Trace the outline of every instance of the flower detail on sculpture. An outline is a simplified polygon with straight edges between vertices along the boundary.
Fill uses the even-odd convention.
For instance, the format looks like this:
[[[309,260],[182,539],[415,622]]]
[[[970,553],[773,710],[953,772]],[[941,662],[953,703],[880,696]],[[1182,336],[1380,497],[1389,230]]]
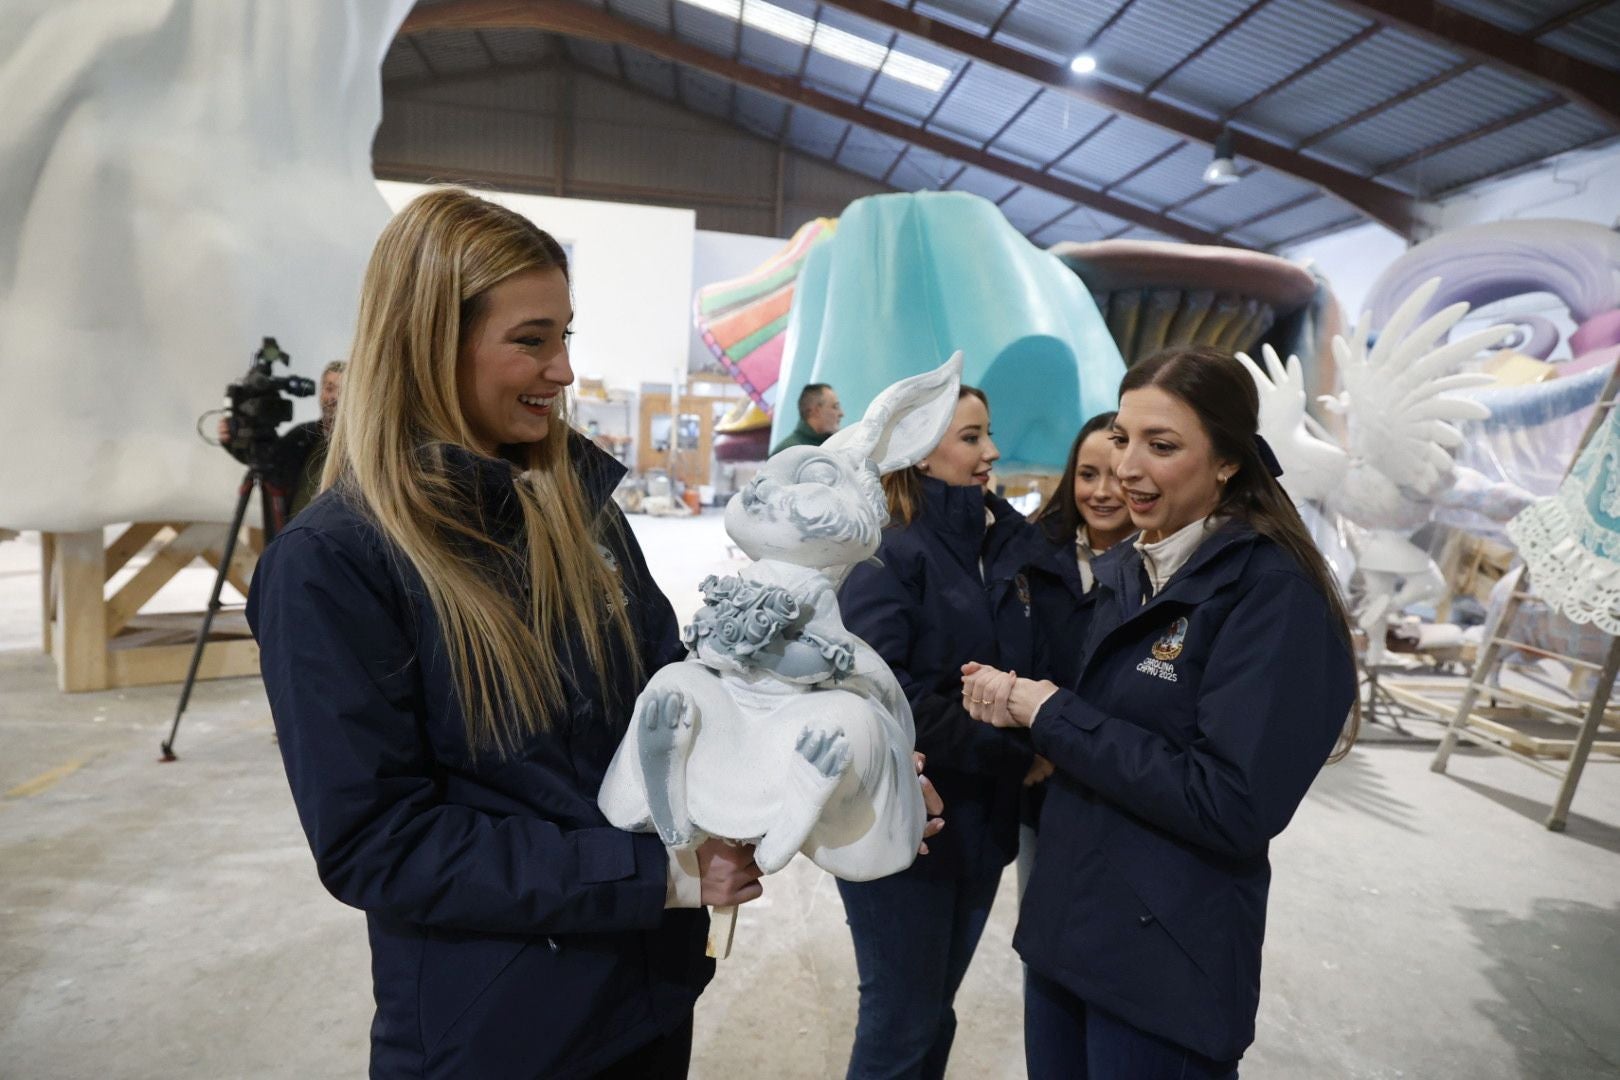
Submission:
[[[800,605],[785,588],[744,581],[734,576],[719,578],[711,575],[699,585],[706,602],[694,618],[693,623],[682,630],[682,640],[692,651],[704,644],[735,659],[750,656],[776,638],[786,626],[799,617]]]

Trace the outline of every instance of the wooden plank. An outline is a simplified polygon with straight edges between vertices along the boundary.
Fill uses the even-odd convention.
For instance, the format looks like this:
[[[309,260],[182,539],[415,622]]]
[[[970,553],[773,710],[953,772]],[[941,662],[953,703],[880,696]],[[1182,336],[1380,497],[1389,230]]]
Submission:
[[[106,548],[106,561],[105,580],[109,581],[138,553],[142,550],[167,527],[164,523],[133,523]]]
[[[53,630],[59,687],[64,693],[105,689],[108,685],[106,607],[103,596],[105,557],[102,532],[98,530],[55,534],[54,569],[57,623]]]
[[[185,677],[194,647],[190,644],[109,650],[108,654],[110,686],[123,687],[180,683]],[[197,672],[197,679],[211,679],[253,676],[259,674],[257,642],[247,639],[211,643],[204,649]]]
[[[106,604],[105,634],[113,635],[123,628],[142,606],[179,572],[200,556],[211,546],[219,544],[223,527],[215,524],[193,524],[187,526],[130,579]]]
[[[230,570],[227,575],[227,582],[245,598],[248,592],[253,572],[256,566],[256,556],[248,549],[248,545],[239,540],[233,548]],[[224,540],[219,544],[211,547],[202,553],[202,558],[217,571],[220,565]]]
[[[41,533],[41,600],[42,622],[42,651],[47,655],[51,655],[53,650],[53,623],[56,605],[53,575],[53,566],[55,546],[55,533]]]

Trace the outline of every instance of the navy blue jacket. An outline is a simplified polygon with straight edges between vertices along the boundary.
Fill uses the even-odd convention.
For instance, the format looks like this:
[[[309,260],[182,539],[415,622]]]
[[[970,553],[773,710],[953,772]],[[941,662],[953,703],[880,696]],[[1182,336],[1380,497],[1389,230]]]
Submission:
[[[606,689],[582,660],[567,675],[568,708],[549,733],[534,735],[505,761],[489,750],[471,755],[439,623],[414,571],[351,500],[334,489],[321,496],[267,547],[255,574],[248,610],[293,797],[323,883],[336,898],[367,913],[375,997],[371,1066],[373,1077],[567,1077],[591,1074],[684,1021],[714,967],[704,956],[707,919],[701,911],[665,911],[667,855],[656,835],[634,835],[608,826],[595,799],[639,687],[621,662],[617,685]],[[674,617],[626,526],[614,550],[648,672],[682,654]],[[514,538],[522,531],[511,466],[455,450],[448,458],[454,482],[474,488],[491,536]],[[623,467],[579,439],[580,476],[594,509],[617,514],[607,499]],[[525,586],[511,573],[513,596]]]
[[[1079,566],[1073,539],[1055,542],[1037,525],[1024,571],[1031,600],[1035,658],[1028,672],[1020,671],[1020,675],[1051,681],[1062,687],[1072,686],[1078,678],[1088,628],[1098,592],[1095,587],[1087,593]],[[1036,828],[1047,785],[1042,783],[1024,790],[1021,812],[1022,823]]]
[[[1270,868],[1267,844],[1289,821],[1342,730],[1356,691],[1353,661],[1325,598],[1281,547],[1235,522],[1206,540],[1161,592],[1146,603],[1140,552],[1125,544],[1097,559],[1098,596],[1077,689],[1058,692],[1039,709],[1031,729],[1034,746],[1059,770],[1047,785],[1040,844],[1014,943],[1029,967],[1139,1028],[1217,1060],[1236,1060],[1253,1039]]]
[[[997,872],[1016,856],[1019,792],[1034,757],[1025,733],[997,730],[970,719],[962,705],[961,665],[971,660],[1027,672],[1033,660],[1033,640],[1027,584],[1021,576],[1031,527],[1007,502],[974,486],[954,486],[926,477],[922,510],[910,524],[885,529],[877,556],[883,565],[856,566],[838,592],[844,626],[867,642],[892,669],[913,708],[917,748],[927,756],[927,773],[946,803],[947,829],[929,841],[930,853],[904,872],[933,878]],[[995,516],[994,526],[986,528],[985,508]]]

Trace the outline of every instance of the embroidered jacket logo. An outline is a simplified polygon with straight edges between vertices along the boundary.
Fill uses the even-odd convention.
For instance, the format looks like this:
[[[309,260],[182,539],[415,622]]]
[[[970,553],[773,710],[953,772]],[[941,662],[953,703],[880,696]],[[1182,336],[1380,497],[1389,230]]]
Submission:
[[[1172,662],[1181,655],[1188,626],[1187,618],[1182,617],[1175,620],[1163,635],[1151,646],[1151,656],[1142,660],[1135,669],[1140,673],[1148,674],[1173,683],[1179,681]]]

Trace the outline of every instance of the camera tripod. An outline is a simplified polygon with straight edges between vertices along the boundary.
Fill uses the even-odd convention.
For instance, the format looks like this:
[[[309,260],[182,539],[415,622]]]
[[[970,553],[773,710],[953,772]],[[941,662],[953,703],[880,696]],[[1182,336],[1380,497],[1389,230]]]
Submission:
[[[187,707],[214,618],[221,606],[220,597],[227,578],[236,543],[253,493],[256,487],[260,494],[264,536],[267,544],[272,539],[280,524],[279,517],[280,511],[275,495],[266,484],[255,454],[255,464],[250,465],[239,488],[238,498],[223,548],[219,566],[196,642],[169,735],[161,744],[161,760],[168,763],[177,760],[173,748],[182,716]]]

